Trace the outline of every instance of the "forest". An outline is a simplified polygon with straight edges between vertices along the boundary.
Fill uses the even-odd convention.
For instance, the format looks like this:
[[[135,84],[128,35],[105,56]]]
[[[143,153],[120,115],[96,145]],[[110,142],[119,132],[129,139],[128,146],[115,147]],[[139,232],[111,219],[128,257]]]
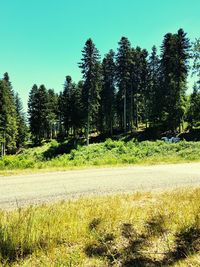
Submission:
[[[22,102],[17,92],[13,88],[7,71],[0,80],[0,133],[1,155],[14,154],[28,142],[38,146],[45,140],[65,140],[71,138],[84,138],[87,145],[92,136],[103,135],[111,138],[115,134],[122,133],[126,134],[141,131],[151,132],[154,140],[168,134],[174,135],[200,127],[200,37],[194,41],[190,41],[183,29],[179,29],[176,33],[167,33],[164,38],[159,51],[154,45],[150,52],[140,47],[133,47],[128,38],[122,37],[119,42],[117,51],[110,50],[101,60],[100,54],[92,39],[87,40],[82,51],[82,57],[78,65],[82,74],[82,78],[79,82],[75,83],[70,75],[66,75],[64,86],[59,94],[52,89],[48,89],[43,85],[34,85],[29,89],[28,111],[26,115],[23,109]],[[188,92],[188,79],[192,74],[195,80],[192,92]]]

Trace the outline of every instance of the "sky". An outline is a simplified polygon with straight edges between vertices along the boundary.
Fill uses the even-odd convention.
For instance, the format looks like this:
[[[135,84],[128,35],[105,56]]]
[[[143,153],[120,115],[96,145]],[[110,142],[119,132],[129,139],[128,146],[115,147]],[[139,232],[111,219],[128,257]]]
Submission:
[[[9,74],[14,90],[18,92],[26,110],[28,95],[30,90],[35,82],[37,85],[44,84],[48,89],[53,88],[57,92],[62,90],[66,74],[71,76],[76,83],[81,77],[81,73],[78,67],[81,57],[81,51],[87,39],[92,38],[102,57],[111,49],[117,50],[119,40],[123,36],[128,37],[133,47],[140,46],[150,51],[154,44],[159,48],[162,42],[164,35],[169,32],[175,33],[180,28],[182,27],[192,41],[196,38],[200,37],[200,0],[27,0],[0,0],[0,77],[7,71]],[[193,80],[189,79],[189,86],[191,91]]]

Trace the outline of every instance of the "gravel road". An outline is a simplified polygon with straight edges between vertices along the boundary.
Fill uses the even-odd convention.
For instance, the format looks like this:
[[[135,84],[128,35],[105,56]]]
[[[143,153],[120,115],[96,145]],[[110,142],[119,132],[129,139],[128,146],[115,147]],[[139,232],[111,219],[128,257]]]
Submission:
[[[95,195],[125,192],[131,192],[144,190],[146,191],[166,189],[175,188],[185,186],[200,186],[200,163],[189,163],[185,164],[177,164],[136,167],[105,168],[95,169],[89,169],[68,171],[26,175],[19,175],[6,177],[0,176],[0,208],[7,209],[14,208],[29,204],[34,204],[53,201],[70,198],[78,197],[88,195]]]

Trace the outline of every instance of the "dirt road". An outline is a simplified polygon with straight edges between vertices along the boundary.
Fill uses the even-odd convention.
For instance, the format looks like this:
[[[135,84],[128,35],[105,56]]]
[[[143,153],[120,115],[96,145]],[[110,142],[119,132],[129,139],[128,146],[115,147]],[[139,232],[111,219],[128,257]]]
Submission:
[[[84,195],[117,193],[122,192],[131,192],[144,190],[147,191],[174,188],[184,186],[200,186],[200,163],[189,163],[187,164],[177,164],[137,167],[104,168],[97,169],[77,170],[61,172],[54,172],[42,174],[21,175],[6,177],[0,177],[0,208],[14,208],[28,204],[32,204],[82,196]]]

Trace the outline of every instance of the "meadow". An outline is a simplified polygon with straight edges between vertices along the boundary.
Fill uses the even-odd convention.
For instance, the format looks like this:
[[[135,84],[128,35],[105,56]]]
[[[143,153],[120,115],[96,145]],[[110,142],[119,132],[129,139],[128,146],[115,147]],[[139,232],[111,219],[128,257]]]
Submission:
[[[0,211],[0,266],[32,266],[36,267],[47,266],[95,266],[99,267],[120,266],[177,266],[181,267],[192,266],[200,266],[200,188],[187,188],[170,191],[155,193],[149,192],[115,195],[100,197],[90,197],[39,206],[32,206],[10,211]]]
[[[115,141],[108,138],[105,142],[90,144],[88,147],[81,144],[74,145],[69,142],[59,143],[55,140],[38,147],[24,149],[16,155],[7,155],[0,158],[0,173],[3,174],[15,173],[24,171],[53,170],[64,170],[76,168],[108,166],[142,164],[150,164],[173,163],[187,162],[200,161],[200,142],[192,142],[182,141],[178,143],[168,143],[161,141],[146,141],[140,142],[133,140],[126,142],[122,140]]]

